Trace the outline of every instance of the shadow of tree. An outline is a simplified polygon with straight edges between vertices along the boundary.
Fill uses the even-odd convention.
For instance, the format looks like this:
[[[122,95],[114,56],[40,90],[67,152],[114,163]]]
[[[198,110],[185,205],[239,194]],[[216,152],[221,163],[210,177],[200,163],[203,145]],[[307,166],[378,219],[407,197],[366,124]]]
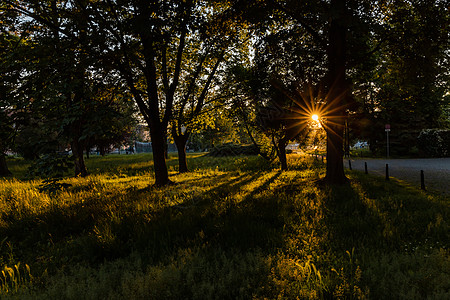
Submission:
[[[192,247],[217,247],[227,251],[235,248],[240,251],[279,246],[282,242],[280,232],[282,224],[270,200],[254,201],[253,197],[257,190],[262,191],[281,174],[276,172],[268,180],[259,182],[262,172],[255,173],[243,173],[239,176],[219,175],[209,180],[223,182],[202,194],[197,194],[194,203],[191,197],[177,203],[167,204],[161,203],[155,208],[136,208],[166,198],[165,190],[129,190],[123,195],[124,190],[112,191],[107,195],[93,196],[71,205],[56,205],[46,212],[17,219],[5,215],[4,219],[8,225],[0,228],[0,235],[8,237],[8,241],[16,248],[14,254],[19,261],[34,262],[33,269],[39,273],[46,269],[51,273],[68,264],[97,264],[129,255],[133,252],[145,253],[145,263],[154,263],[176,254],[179,250]],[[236,202],[234,196],[247,184],[256,182],[255,191],[251,193],[242,201]],[[177,186],[166,188],[176,192]]]
[[[47,270],[51,274],[77,264],[95,267],[105,262],[128,257],[133,253],[139,253],[143,268],[167,264],[181,252],[197,251],[198,261],[203,261],[220,254],[239,257],[243,253],[262,253],[255,258],[262,265],[267,265],[263,258],[279,256],[280,268],[284,268],[283,259],[292,265],[294,270],[298,270],[297,262],[312,261],[327,277],[329,290],[322,295],[332,297],[332,285],[353,280],[356,267],[352,265],[348,274],[335,275],[330,269],[350,265],[347,253],[366,254],[407,251],[403,248],[406,242],[417,241],[439,242],[449,245],[449,226],[446,221],[450,215],[448,204],[425,197],[421,191],[409,189],[399,189],[396,183],[374,177],[370,180],[359,180],[354,174],[349,184],[341,186],[328,186],[294,171],[284,172],[274,170],[270,171],[240,171],[197,174],[197,178],[179,176],[177,185],[161,188],[142,189],[129,187],[108,189],[108,193],[87,193],[89,187],[74,191],[74,198],[78,192],[90,195],[72,204],[55,202],[46,212],[24,216],[3,215],[0,236],[5,236],[13,248],[16,261],[33,262],[32,268],[38,275]],[[287,280],[291,280],[295,290],[301,280],[287,276]],[[0,248],[0,258],[9,255],[4,248]],[[261,277],[268,281],[270,269]],[[195,269],[197,260],[188,263]],[[311,289],[321,289],[320,285],[312,285]],[[216,266],[218,273],[221,266]]]
[[[450,216],[450,208],[443,202],[436,201],[423,196],[423,192],[415,189],[399,188],[398,183],[388,182],[374,177],[372,181],[364,180],[360,181],[354,178],[351,183],[341,186],[333,186],[321,187],[323,192],[327,194],[326,208],[327,212],[326,223],[330,231],[333,246],[348,250],[356,247],[362,249],[366,248],[383,250],[404,251],[406,243],[422,243],[426,240],[428,243],[443,242],[449,245],[450,239],[449,225],[445,222],[441,222]]]

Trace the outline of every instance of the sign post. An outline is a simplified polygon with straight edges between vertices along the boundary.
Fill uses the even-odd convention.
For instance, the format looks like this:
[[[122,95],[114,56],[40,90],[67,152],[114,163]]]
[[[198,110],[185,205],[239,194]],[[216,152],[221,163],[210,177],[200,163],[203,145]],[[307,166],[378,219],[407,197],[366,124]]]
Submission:
[[[390,124],[385,124],[385,131],[387,135],[387,159],[389,159],[389,133],[391,129],[390,128]]]

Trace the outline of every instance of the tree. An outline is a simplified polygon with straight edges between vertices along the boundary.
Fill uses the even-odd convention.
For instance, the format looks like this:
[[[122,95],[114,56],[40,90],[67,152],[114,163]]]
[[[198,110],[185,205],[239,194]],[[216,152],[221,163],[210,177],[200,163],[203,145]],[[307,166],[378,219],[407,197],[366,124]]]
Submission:
[[[258,55],[255,59],[255,66],[248,68],[238,65],[233,68],[228,81],[232,82],[229,89],[234,89],[234,96],[232,99],[232,108],[235,115],[239,117],[239,121],[244,125],[251,140],[258,150],[260,155],[267,159],[271,159],[275,152],[280,162],[281,170],[287,170],[286,146],[290,140],[298,136],[303,128],[299,129],[292,110],[293,102],[285,93],[287,89],[279,82],[275,82],[265,67],[266,63],[259,61]],[[251,132],[255,130],[258,136],[265,135],[272,145],[272,151],[267,151],[259,138],[259,142]]]
[[[8,40],[12,37],[2,32],[0,36],[0,54],[1,71],[2,69],[0,80],[0,176],[6,176],[11,175],[6,162],[5,153],[11,145],[14,133],[13,120],[9,108],[11,107],[7,100],[8,96],[7,79],[5,75],[6,73],[5,71],[6,57],[12,41]],[[16,38],[13,38],[13,42]]]
[[[375,150],[385,147],[384,129],[384,124],[391,124],[392,129],[391,136],[395,145],[392,150],[405,153],[416,145],[417,137],[422,129],[442,127],[444,123],[445,94],[448,90],[449,32],[449,18],[448,7],[441,1],[427,0],[429,1],[394,1],[383,7],[383,23],[378,30],[378,34],[375,41],[379,46],[373,56],[376,58],[377,67],[363,80],[368,84],[363,90],[366,96],[363,102],[369,122],[364,134],[370,139],[370,147]]]
[[[198,118],[202,118],[201,114],[204,113],[205,106],[210,108],[214,106],[213,100],[206,103],[208,92],[210,88],[217,70],[224,58],[224,53],[225,49],[220,49],[220,52],[216,54],[209,52],[212,51],[218,52],[217,49],[208,49],[211,48],[222,48],[224,44],[208,45],[199,48],[198,50],[190,54],[198,57],[198,61],[196,67],[191,60],[191,71],[186,70],[186,76],[180,85],[180,89],[174,109],[174,116],[171,127],[171,134],[178,150],[179,172],[182,173],[188,171],[186,156],[186,144],[192,131],[196,129],[195,126],[198,122]],[[196,43],[203,44],[199,36]]]
[[[297,82],[298,86],[297,90],[306,90],[305,97],[300,93],[301,105],[303,109],[303,115],[307,116],[312,114],[314,109],[320,108],[322,121],[327,134],[327,170],[325,180],[330,183],[342,184],[347,181],[344,173],[343,162],[343,133],[348,111],[352,109],[354,101],[352,96],[351,81],[349,75],[351,69],[355,64],[350,57],[349,52],[354,48],[352,43],[348,46],[349,38],[355,36],[359,33],[365,37],[368,35],[367,26],[359,26],[370,22],[375,14],[366,12],[371,8],[369,2],[365,1],[336,0],[303,2],[267,0],[266,5],[276,12],[284,14],[284,20],[288,20],[291,24],[287,27],[287,31],[292,33],[296,29],[300,34],[296,36],[298,41],[304,44],[306,50],[309,44],[303,40],[312,42],[312,52],[323,56],[318,59],[314,55],[316,63],[327,62],[321,68],[303,69],[299,77],[302,81]],[[285,71],[283,75],[291,75]],[[283,43],[283,47],[290,44]],[[308,57],[305,52],[303,57]],[[292,39],[292,35],[287,35]],[[314,99],[319,103],[314,103]]]
[[[84,176],[88,174],[84,161],[83,153],[94,136],[105,138],[109,138],[118,131],[117,126],[121,121],[125,114],[118,111],[127,108],[128,92],[124,90],[124,84],[108,66],[103,65],[94,51],[87,46],[94,43],[92,41],[95,30],[92,25],[90,16],[85,13],[90,4],[87,0],[74,3],[62,1],[22,1],[16,2],[8,1],[6,12],[14,12],[18,14],[10,27],[20,32],[22,37],[27,39],[31,45],[26,55],[28,63],[19,84],[20,88],[26,91],[26,95],[30,104],[27,109],[34,114],[34,120],[41,119],[40,124],[48,136],[54,136],[54,140],[60,143],[69,143],[75,160],[75,176]],[[107,119],[117,122],[106,124]],[[122,123],[122,128],[131,126]],[[52,151],[58,150],[58,144]],[[115,133],[110,129],[115,128]]]
[[[97,147],[103,156],[107,149],[113,146],[118,146],[129,143],[135,129],[137,125],[137,121],[135,117],[136,110],[134,106],[134,102],[130,95],[118,93],[118,91],[111,90],[107,87],[103,87],[96,96],[96,101],[92,102],[92,107],[87,110],[87,121],[83,133],[83,139],[86,140],[86,153],[88,158],[91,147]]]
[[[327,151],[326,182],[341,184],[346,181],[343,165],[343,136],[345,117],[345,107],[350,101],[350,83],[347,79],[346,75],[347,67],[346,53],[347,49],[346,31],[348,30],[345,23],[350,13],[346,6],[346,1],[340,0],[331,0],[330,7],[332,14],[330,22],[328,37],[327,57],[328,67],[327,65],[326,84],[328,90],[326,111],[329,119],[325,129],[327,133]]]
[[[71,95],[67,92],[66,99],[71,99],[72,104],[81,104],[86,96],[84,83],[86,76],[96,74],[97,70],[88,75],[86,67],[94,65],[92,59],[101,61],[103,69],[108,68],[108,72],[119,78],[127,85],[135,100],[144,119],[149,125],[152,142],[156,186],[170,184],[164,157],[164,147],[168,124],[171,119],[177,90],[184,71],[185,62],[189,62],[191,58],[186,46],[192,37],[207,16],[214,16],[224,11],[228,6],[227,2],[215,1],[146,1],[130,0],[117,3],[110,1],[99,2],[81,1],[72,2],[48,1],[37,3],[33,1],[7,1],[7,5],[43,26],[69,42],[79,50],[74,57],[77,63],[73,69]],[[75,164],[77,169],[84,174],[80,138],[73,138],[72,149],[75,155],[80,158]],[[72,135],[80,137],[82,130],[79,126],[81,119],[71,116],[74,121],[67,127]],[[77,107],[73,107],[69,112],[76,112]]]
[[[16,84],[20,79],[23,68],[23,62],[20,54],[26,46],[17,35],[12,34],[5,30],[0,31],[0,176],[6,176],[11,175],[6,162],[6,151],[13,149],[16,135],[26,118],[25,108],[26,106],[23,95],[14,93],[17,88]],[[4,16],[2,14],[2,21]]]
[[[84,176],[88,174],[84,161],[83,154],[84,147],[82,139],[84,106],[90,99],[87,89],[88,67],[93,63],[83,50],[74,43],[73,38],[85,42],[88,34],[86,19],[80,18],[70,19],[68,16],[82,10],[86,3],[80,2],[65,6],[67,3],[55,1],[30,2],[26,1],[15,2],[7,1],[10,11],[15,11],[19,14],[16,19],[17,29],[21,31],[22,36],[26,36],[32,46],[27,54],[30,58],[21,84],[26,87],[29,99],[32,103],[32,110],[43,115],[48,120],[61,119],[58,127],[49,130],[56,132],[63,131],[69,137],[75,163],[75,175]]]
[[[180,87],[180,82],[186,77],[193,62],[198,55],[189,52],[191,40],[197,39],[199,27],[205,22],[206,17],[214,17],[224,11],[228,6],[217,1],[199,1],[190,0],[177,2],[157,1],[127,1],[118,5],[111,3],[96,3],[91,10],[99,25],[98,32],[105,55],[101,54],[102,59],[107,63],[111,64],[126,83],[132,94],[143,117],[149,126],[152,143],[155,174],[155,185],[160,186],[170,184],[164,155],[164,148],[168,125],[173,116],[173,110],[175,103],[183,105],[183,96],[177,92]],[[185,138],[179,138],[181,122],[174,126],[175,135],[181,149]],[[209,73],[214,74],[214,66]],[[205,55],[201,52],[200,57]]]

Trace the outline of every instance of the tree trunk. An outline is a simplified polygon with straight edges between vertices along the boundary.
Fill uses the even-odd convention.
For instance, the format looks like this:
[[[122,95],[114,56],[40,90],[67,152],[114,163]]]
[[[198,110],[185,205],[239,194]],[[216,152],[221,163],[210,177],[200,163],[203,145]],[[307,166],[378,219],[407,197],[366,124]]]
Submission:
[[[74,139],[71,144],[72,152],[73,155],[75,160],[74,165],[75,163],[75,176],[87,177],[88,173],[85,164],[84,160],[83,151],[83,146],[78,140],[78,138],[74,138]]]
[[[329,120],[325,126],[327,134],[327,158],[326,175],[325,179],[328,183],[335,184],[342,184],[348,181],[344,173],[343,160],[343,137],[345,122],[345,105],[347,104],[349,89],[349,85],[346,79],[346,37],[345,16],[347,15],[346,0],[331,0],[330,7],[332,13],[329,32],[329,43],[327,51],[328,57],[328,64],[327,85],[329,91],[327,97],[327,111],[332,113],[327,116]]]
[[[6,159],[5,155],[1,153],[0,156],[0,176],[9,176],[13,174],[9,171],[9,170],[7,166]]]
[[[169,158],[168,151],[167,133],[164,133],[164,153],[165,159],[168,159]]]
[[[189,136],[190,135],[186,133],[183,135],[177,135],[175,131],[174,130],[172,135],[177,148],[178,155],[179,171],[181,173],[189,172],[188,171],[186,155],[186,144]]]
[[[340,124],[334,125],[329,124],[327,132],[327,153],[326,176],[326,182],[333,184],[342,184],[348,181],[346,177],[344,172],[343,161],[343,128]]]
[[[162,124],[155,122],[152,127],[150,124],[150,132],[152,145],[154,166],[155,176],[155,186],[164,186],[172,183],[168,177],[168,172],[166,164],[165,155],[165,142],[164,138],[165,136]]]
[[[286,148],[287,140],[284,136],[284,138],[279,139],[277,144],[278,152],[277,150],[278,157],[280,161],[281,169],[283,171],[287,170],[287,165]]]

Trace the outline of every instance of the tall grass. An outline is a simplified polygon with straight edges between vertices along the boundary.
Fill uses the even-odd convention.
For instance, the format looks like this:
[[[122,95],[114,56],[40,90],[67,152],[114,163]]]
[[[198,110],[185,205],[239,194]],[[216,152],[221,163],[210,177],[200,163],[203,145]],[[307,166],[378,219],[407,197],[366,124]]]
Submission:
[[[172,156],[168,162],[171,178],[177,185],[161,188],[153,188],[151,155],[120,155],[90,158],[87,165],[92,174],[86,178],[64,178],[70,187],[56,194],[39,193],[37,180],[0,179],[0,264],[0,270],[6,270],[5,276],[0,275],[0,298],[35,299],[315,299],[326,298],[419,299],[428,298],[441,299],[450,297],[449,212],[449,199],[420,191],[393,180],[389,182],[356,172],[348,173],[352,183],[345,186],[325,186],[320,180],[324,174],[323,164],[297,155],[289,155],[290,170],[282,172],[259,157],[213,158],[194,154],[187,157],[191,173],[177,174],[177,160]],[[23,171],[26,162],[16,160],[9,162],[14,170],[17,163]],[[18,266],[12,277],[6,272]]]

